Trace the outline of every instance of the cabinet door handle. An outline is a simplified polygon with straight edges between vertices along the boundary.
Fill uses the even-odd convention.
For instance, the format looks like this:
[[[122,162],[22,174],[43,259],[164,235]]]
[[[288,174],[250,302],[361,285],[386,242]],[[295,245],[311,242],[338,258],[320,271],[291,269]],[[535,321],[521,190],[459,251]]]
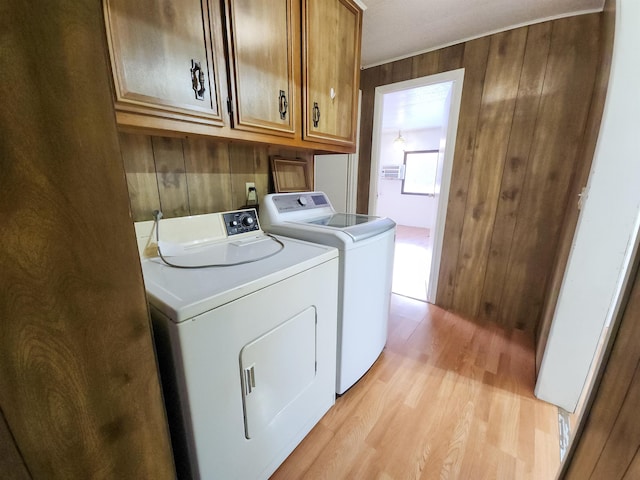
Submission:
[[[281,120],[285,120],[286,118],[287,111],[288,107],[288,103],[286,97],[285,91],[280,89],[279,94],[279,111]]]
[[[205,85],[205,76],[203,71],[201,67],[201,63],[196,61],[192,59],[191,61],[192,65],[190,71],[191,72],[192,88],[195,94],[195,98],[198,100],[204,100],[204,94],[206,90]]]
[[[320,118],[320,110],[317,102],[314,102],[312,119],[313,121],[313,125],[314,127],[318,127],[319,122]]]

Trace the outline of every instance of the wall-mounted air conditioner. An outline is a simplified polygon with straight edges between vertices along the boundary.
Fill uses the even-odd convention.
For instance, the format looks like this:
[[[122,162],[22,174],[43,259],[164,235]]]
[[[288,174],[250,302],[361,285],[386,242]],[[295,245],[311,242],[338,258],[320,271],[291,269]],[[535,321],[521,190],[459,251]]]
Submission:
[[[403,180],[405,172],[405,165],[387,165],[382,167],[381,174],[381,179],[399,180]]]

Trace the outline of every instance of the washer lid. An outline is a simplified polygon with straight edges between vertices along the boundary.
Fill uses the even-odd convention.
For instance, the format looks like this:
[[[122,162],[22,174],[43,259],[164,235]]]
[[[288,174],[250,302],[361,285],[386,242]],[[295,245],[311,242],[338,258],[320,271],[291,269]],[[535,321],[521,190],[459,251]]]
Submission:
[[[355,214],[337,213],[332,215],[313,220],[309,220],[308,223],[339,228],[345,228],[365,223],[376,220],[378,217],[370,217],[365,215]]]
[[[334,233],[341,232],[345,233],[351,238],[354,243],[374,236],[394,228],[396,223],[385,217],[384,218],[357,214],[336,213],[331,215],[304,221],[300,220],[296,222],[284,222],[298,228],[313,227],[334,230]],[[277,231],[276,227],[273,231]]]
[[[269,194],[264,197],[260,213],[260,220],[263,228],[270,232],[343,248],[348,248],[350,244],[378,235],[394,228],[396,223],[389,218],[347,213],[339,213],[334,210],[325,194],[321,192],[303,192],[301,193]]]
[[[173,321],[179,323],[237,299],[296,274],[338,257],[338,251],[334,248],[286,238],[278,237],[285,245],[284,249],[273,256],[241,265],[225,267],[212,267],[196,269],[181,269],[168,266],[159,258],[150,258],[142,261],[142,269],[149,302]],[[228,259],[260,258],[262,253],[271,253],[278,244],[272,239],[264,236],[260,241],[214,245],[186,257],[182,256],[167,258],[170,262],[182,265],[194,265],[218,262],[232,263]],[[309,288],[322,288],[322,286],[310,285]]]

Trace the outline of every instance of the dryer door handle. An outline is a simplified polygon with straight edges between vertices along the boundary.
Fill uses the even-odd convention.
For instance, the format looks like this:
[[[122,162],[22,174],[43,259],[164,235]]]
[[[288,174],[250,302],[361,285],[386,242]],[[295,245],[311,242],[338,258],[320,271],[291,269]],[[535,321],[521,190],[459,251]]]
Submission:
[[[247,368],[245,368],[243,373],[244,379],[245,396],[251,393],[255,387],[255,364]]]

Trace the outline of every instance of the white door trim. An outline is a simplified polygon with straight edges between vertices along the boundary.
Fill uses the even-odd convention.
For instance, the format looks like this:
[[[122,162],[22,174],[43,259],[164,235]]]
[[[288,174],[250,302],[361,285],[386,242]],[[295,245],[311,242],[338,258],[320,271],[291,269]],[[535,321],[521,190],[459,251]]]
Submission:
[[[375,91],[371,162],[368,211],[370,215],[376,211],[380,170],[380,141],[383,112],[383,99],[385,94],[445,82],[453,82],[445,149],[440,196],[438,203],[429,285],[427,295],[427,301],[431,303],[435,302],[442,249],[445,223],[458,123],[464,75],[464,68],[377,87]]]

